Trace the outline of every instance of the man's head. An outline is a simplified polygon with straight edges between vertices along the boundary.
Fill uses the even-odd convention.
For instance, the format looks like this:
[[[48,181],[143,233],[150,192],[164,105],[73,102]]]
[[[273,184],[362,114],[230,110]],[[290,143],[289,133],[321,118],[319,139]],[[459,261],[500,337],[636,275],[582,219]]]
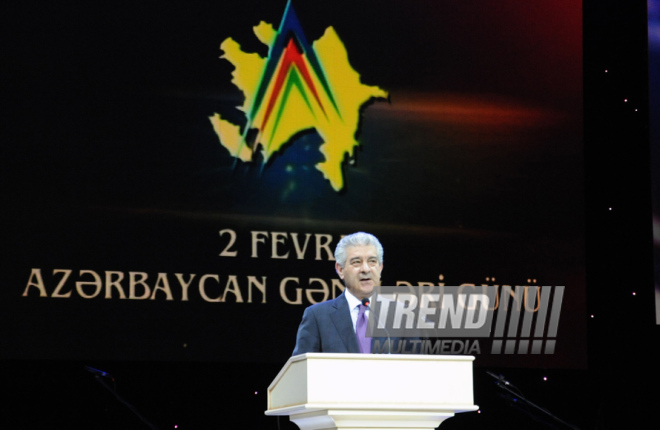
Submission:
[[[371,296],[374,287],[380,284],[380,276],[383,265],[383,247],[375,236],[363,232],[359,232],[344,237],[339,242],[335,250],[336,270],[339,276],[344,282],[349,291],[359,299],[361,299]]]

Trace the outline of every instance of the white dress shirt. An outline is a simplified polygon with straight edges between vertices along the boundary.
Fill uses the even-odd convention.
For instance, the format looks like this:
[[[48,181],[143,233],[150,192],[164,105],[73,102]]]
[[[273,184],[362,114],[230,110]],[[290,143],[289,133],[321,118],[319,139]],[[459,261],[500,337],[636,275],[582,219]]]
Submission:
[[[356,331],[357,320],[359,313],[359,305],[362,304],[362,301],[356,297],[346,288],[344,291],[348,304],[353,326],[354,331]],[[368,319],[370,311],[370,306],[365,313]]]

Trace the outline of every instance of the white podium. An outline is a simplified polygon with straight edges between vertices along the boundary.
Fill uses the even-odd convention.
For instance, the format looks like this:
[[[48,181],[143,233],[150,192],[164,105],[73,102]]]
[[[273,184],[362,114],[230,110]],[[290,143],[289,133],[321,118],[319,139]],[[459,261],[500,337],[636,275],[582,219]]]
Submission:
[[[290,358],[268,388],[268,408],[265,415],[287,415],[302,430],[339,429],[343,430],[358,429],[433,429],[458,412],[473,411],[479,409],[473,402],[472,356],[398,355],[315,353],[307,353]]]

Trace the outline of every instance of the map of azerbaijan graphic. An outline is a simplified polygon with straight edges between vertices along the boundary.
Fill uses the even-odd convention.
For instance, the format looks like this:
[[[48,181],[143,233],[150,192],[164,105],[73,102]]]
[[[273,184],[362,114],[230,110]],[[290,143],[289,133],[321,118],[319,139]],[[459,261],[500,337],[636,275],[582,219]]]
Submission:
[[[309,45],[293,8],[289,0],[279,30],[275,31],[272,25],[261,21],[253,30],[258,40],[269,47],[268,58],[263,58],[259,54],[244,52],[239,44],[230,37],[221,42],[222,58],[228,60],[235,68],[232,74],[232,83],[242,91],[245,97],[243,105],[238,107],[245,114],[246,124],[243,128],[225,119],[216,112],[210,120],[221,143],[234,158],[250,163],[260,146],[264,164],[302,131],[315,130],[324,142],[319,148],[325,160],[315,165],[336,192],[344,188],[342,166],[345,156],[352,157],[355,148],[359,143],[356,138],[360,117],[360,108],[373,98],[387,98],[388,93],[378,87],[363,85],[360,80],[360,76],[350,65],[345,47],[332,27],[328,27],[320,38]]]

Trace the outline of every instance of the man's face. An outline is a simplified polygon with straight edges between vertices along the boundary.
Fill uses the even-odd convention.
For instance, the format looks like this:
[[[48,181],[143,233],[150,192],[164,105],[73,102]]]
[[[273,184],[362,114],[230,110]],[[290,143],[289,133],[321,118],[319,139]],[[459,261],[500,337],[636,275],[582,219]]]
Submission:
[[[375,246],[356,246],[347,248],[347,258],[343,268],[337,262],[335,267],[340,278],[344,280],[346,286],[352,294],[361,300],[370,296],[375,286],[380,285],[380,276],[383,265],[378,262],[377,252]]]

